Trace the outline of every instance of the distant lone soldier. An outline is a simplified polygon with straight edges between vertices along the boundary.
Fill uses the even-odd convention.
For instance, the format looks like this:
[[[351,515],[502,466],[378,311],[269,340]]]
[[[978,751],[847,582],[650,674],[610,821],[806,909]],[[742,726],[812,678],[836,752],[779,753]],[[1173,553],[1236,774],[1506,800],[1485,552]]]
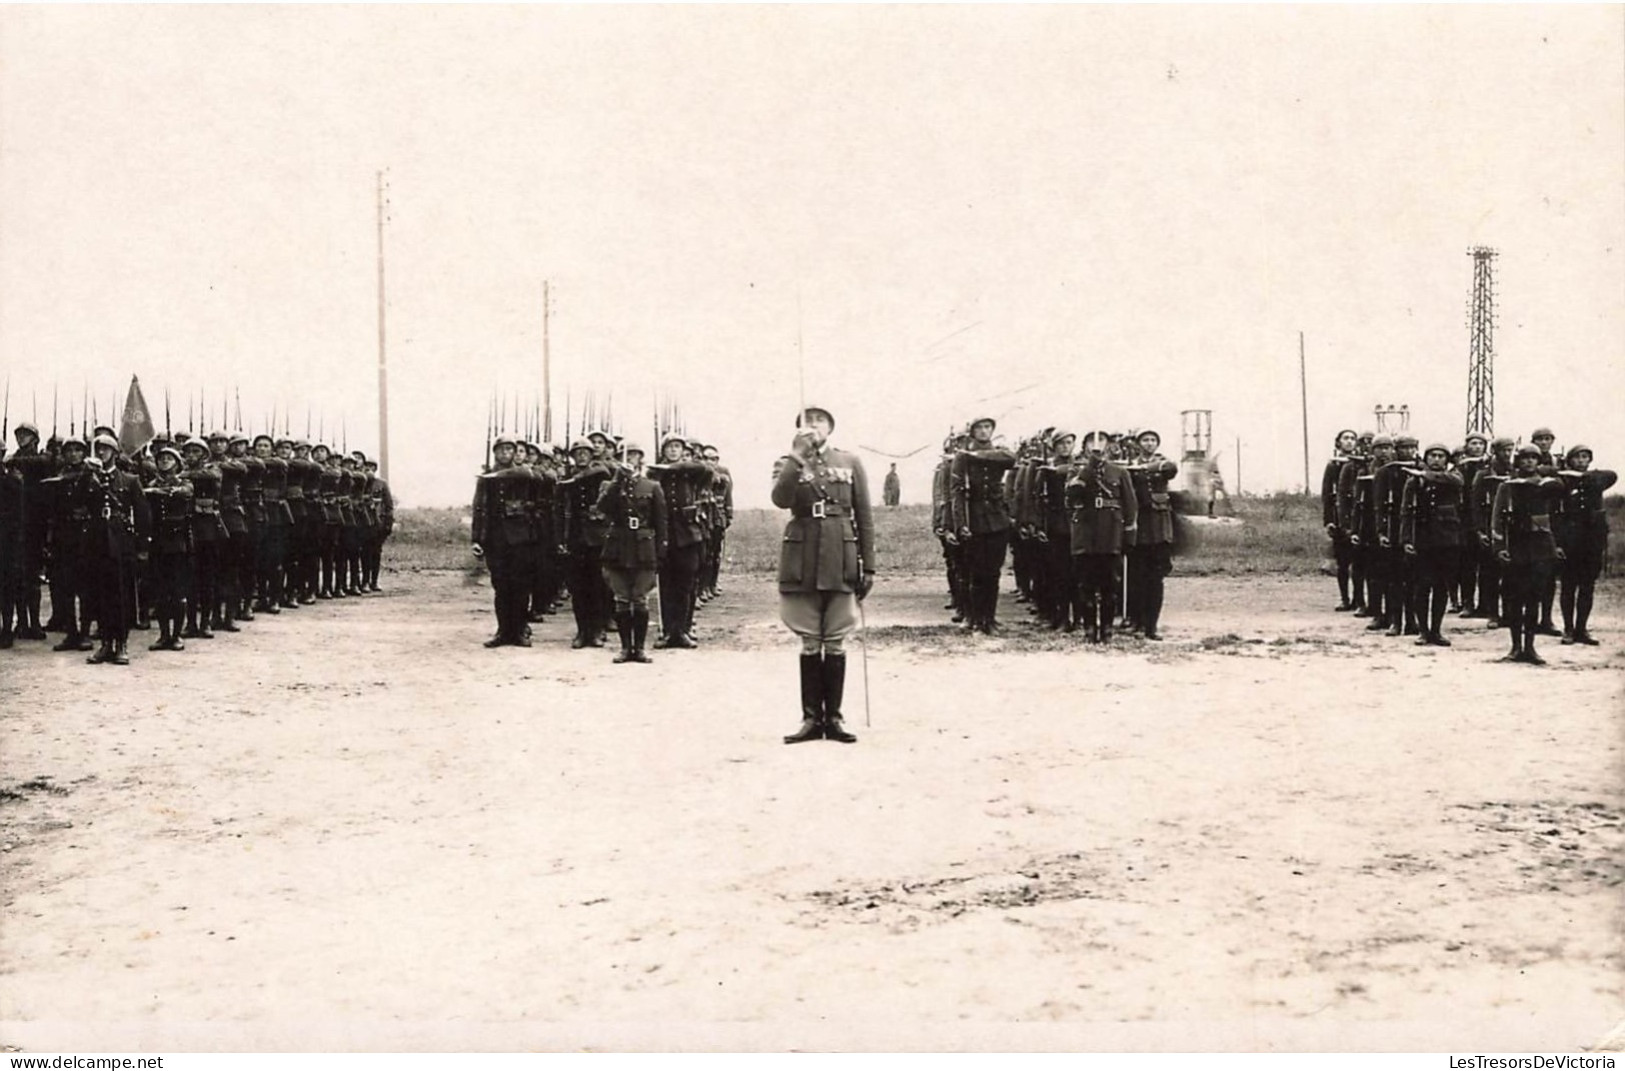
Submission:
[[[892,463],[883,483],[883,504],[888,507],[896,507],[900,505],[900,479],[896,470],[896,464]]]

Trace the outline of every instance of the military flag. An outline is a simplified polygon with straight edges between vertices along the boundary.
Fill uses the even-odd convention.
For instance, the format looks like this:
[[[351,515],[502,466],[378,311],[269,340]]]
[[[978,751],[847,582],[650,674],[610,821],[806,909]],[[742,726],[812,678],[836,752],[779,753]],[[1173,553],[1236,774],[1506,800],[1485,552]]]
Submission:
[[[137,377],[133,376],[122,412],[119,436],[121,451],[131,456],[156,436],[156,430]]]

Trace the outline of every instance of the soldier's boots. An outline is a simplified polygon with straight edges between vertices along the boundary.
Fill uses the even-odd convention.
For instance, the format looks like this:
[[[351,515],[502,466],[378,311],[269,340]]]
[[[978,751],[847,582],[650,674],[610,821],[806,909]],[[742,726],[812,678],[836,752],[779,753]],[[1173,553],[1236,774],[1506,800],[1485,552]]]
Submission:
[[[630,660],[636,663],[652,663],[652,658],[645,653],[645,643],[650,618],[647,608],[640,607],[633,610],[631,616],[631,625],[633,645]]]
[[[822,662],[824,733],[826,739],[843,743],[854,743],[858,738],[843,728],[841,709],[844,692],[847,658],[845,654],[833,655],[826,654]]]
[[[820,656],[803,653],[799,660],[802,721],[797,731],[784,737],[784,743],[791,744],[824,738],[824,693],[823,660]]]
[[[91,650],[91,642],[76,631],[69,631],[62,640],[52,646],[52,650],[57,652],[80,651]]]
[[[114,650],[113,639],[104,637],[94,652],[85,661],[90,664],[101,664],[113,660]]]
[[[632,660],[633,642],[633,629],[630,611],[619,611],[614,616],[615,625],[621,642],[621,651],[611,661],[616,664],[623,664]],[[578,645],[573,641],[573,647]],[[578,633],[577,640],[581,639]]]

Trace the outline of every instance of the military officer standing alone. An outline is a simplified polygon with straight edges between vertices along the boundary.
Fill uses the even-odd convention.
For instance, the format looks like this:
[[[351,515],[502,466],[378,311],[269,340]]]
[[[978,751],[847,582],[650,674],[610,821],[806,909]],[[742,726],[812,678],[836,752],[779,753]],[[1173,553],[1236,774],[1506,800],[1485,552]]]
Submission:
[[[859,456],[830,446],[827,441],[836,424],[832,413],[820,407],[808,407],[799,415],[791,452],[774,483],[771,496],[774,506],[792,511],[783,536],[778,577],[781,620],[801,638],[800,681],[802,720],[800,728],[783,739],[789,744],[824,738],[847,744],[857,739],[843,728],[841,711],[846,671],[845,639],[859,626],[859,602],[871,590],[875,572],[872,513],[866,474]]]
[[[888,507],[896,507],[900,505],[900,478],[896,469],[896,463],[892,462],[883,484],[883,504]]]

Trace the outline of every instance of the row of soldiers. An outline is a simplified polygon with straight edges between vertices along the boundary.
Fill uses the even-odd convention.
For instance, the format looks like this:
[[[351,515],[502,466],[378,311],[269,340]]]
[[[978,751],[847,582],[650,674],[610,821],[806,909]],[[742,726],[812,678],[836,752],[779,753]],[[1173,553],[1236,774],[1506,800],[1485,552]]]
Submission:
[[[1505,661],[1542,664],[1533,644],[1535,635],[1561,636],[1564,644],[1596,645],[1587,628],[1607,545],[1608,525],[1602,497],[1618,478],[1612,471],[1593,469],[1593,452],[1582,444],[1554,453],[1552,430],[1540,427],[1522,447],[1509,438],[1470,434],[1458,450],[1436,442],[1419,451],[1415,436],[1339,431],[1322,483],[1323,521],[1333,543],[1341,601],[1336,609],[1372,619],[1366,628],[1393,636],[1414,635],[1418,645],[1450,646],[1441,629],[1447,610],[1510,631],[1511,647]],[[1563,630],[1554,627],[1553,602],[1561,606]]]
[[[948,437],[933,480],[933,528],[943,549],[954,621],[973,631],[991,635],[1001,629],[997,616],[1000,576],[1009,551],[1018,593],[1046,628],[1073,631],[1081,627],[1090,643],[1109,643],[1114,623],[1159,641],[1165,577],[1171,572],[1177,521],[1170,485],[1178,466],[1160,453],[1160,435],[1149,430],[1124,435],[1098,431],[1081,438],[1061,428],[1046,428],[1011,450],[994,441],[995,419],[982,416]]]
[[[394,501],[376,466],[360,450],[341,456],[326,445],[270,434],[159,435],[127,454],[110,427],[97,427],[90,438],[54,436],[43,445],[33,423],[15,428],[16,449],[0,460],[0,648],[62,632],[54,651],[92,651],[90,663],[127,665],[129,632],[159,626],[154,651],[182,651],[187,639],[212,639],[217,632],[238,632],[240,622],[325,600],[377,592],[382,548],[393,527]],[[48,593],[50,615],[40,618]]]
[[[726,535],[734,516],[732,480],[716,446],[672,433],[661,438],[659,457],[647,465],[644,448],[597,429],[564,447],[524,442],[504,434],[493,440],[491,459],[477,481],[472,513],[472,549],[489,567],[497,626],[486,647],[531,646],[530,625],[545,619],[567,595],[576,624],[572,648],[604,647],[611,622],[620,634],[623,649],[615,661],[645,662],[650,613],[648,599],[658,579],[659,625],[655,648],[695,648],[694,623],[697,608],[720,594],[719,577]]]

